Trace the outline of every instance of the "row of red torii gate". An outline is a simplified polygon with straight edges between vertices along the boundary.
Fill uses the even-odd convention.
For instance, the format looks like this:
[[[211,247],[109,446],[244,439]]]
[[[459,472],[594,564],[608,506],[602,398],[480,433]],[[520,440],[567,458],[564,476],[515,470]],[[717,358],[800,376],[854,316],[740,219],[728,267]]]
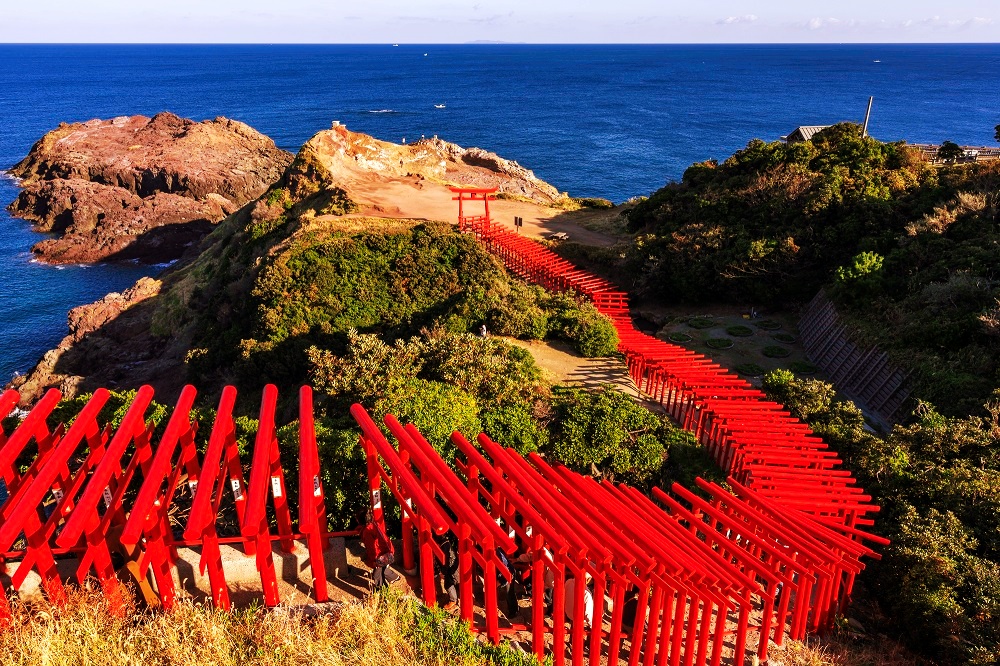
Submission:
[[[491,642],[507,634],[527,641],[539,659],[550,653],[557,665],[613,663],[684,666],[766,660],[769,644],[828,630],[845,608],[864,557],[878,557],[869,545],[888,542],[867,532],[878,509],[824,442],[777,404],[706,357],[638,332],[630,321],[627,295],[601,278],[580,270],[541,245],[494,224],[489,215],[467,216],[463,207],[458,227],[477,236],[514,274],[554,290],[572,290],[613,319],[633,381],[703,443],[728,476],[728,488],[698,479],[696,490],[674,485],[647,495],[629,486],[591,479],[535,454],[523,457],[481,433],[474,443],[454,432],[457,459],[446,462],[416,428],[386,414],[379,424],[358,404],[351,409],[366,456],[373,519],[385,529],[382,491],[388,490],[401,508],[402,567],[417,572],[419,594],[428,606],[439,602],[434,563],[444,561],[441,537],[448,534],[458,543],[460,617]],[[196,549],[215,607],[231,607],[224,547],[235,548],[255,569],[266,606],[282,603],[276,558],[296,550],[306,553],[311,600],[329,600],[328,552],[334,535],[328,528],[310,388],[299,391],[298,484],[287,487],[277,439],[277,389],[270,385],[263,391],[258,427],[249,461],[241,459],[233,414],[237,389],[225,387],[210,432],[200,433],[192,413],[196,391],[186,386],[162,431],[146,420],[154,391],[142,386],[116,428],[99,418],[110,394],[99,389],[69,427],[49,422],[62,396],[51,389],[10,432],[0,431],[0,625],[11,620],[9,600],[33,575],[54,604],[65,600],[65,562],[72,561],[74,580],[97,579],[113,610],[122,608],[120,562],[127,559],[135,580],[145,581],[165,610],[176,604],[179,549]],[[507,561],[523,561],[534,581],[527,617],[501,612],[496,585],[512,579]],[[455,188],[458,201],[489,201],[491,190]],[[17,408],[17,392],[0,395],[0,419]],[[233,535],[222,529],[223,514],[237,527]]]

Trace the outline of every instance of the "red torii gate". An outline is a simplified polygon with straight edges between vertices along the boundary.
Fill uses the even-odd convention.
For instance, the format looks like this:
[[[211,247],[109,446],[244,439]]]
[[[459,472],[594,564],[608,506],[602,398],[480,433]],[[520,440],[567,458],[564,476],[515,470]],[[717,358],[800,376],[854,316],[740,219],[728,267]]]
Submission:
[[[631,666],[717,665],[727,657],[739,665],[755,634],[758,658],[766,659],[768,639],[826,629],[846,604],[863,556],[876,556],[862,541],[886,542],[859,529],[866,507],[847,477],[779,461],[760,473],[760,491],[730,476],[736,494],[698,480],[707,500],[675,484],[670,495],[655,489],[654,496],[666,509],[635,489],[587,478],[533,454],[526,459],[481,434],[475,446],[457,432],[450,437],[460,456],[451,468],[416,428],[387,415],[382,422],[397,443],[394,447],[362,407],[350,409],[361,429],[375,519],[383,521],[381,489],[385,482],[403,510],[403,566],[419,569],[421,597],[430,606],[437,601],[434,562],[444,556],[434,537],[451,532],[458,538],[460,616],[496,643],[505,632],[530,631],[535,655],[551,652],[557,665],[626,661]],[[55,561],[75,556],[77,581],[95,572],[115,610],[123,607],[109,552],[125,545],[135,553],[140,577],[152,570],[162,607],[170,608],[177,598],[172,575],[180,546],[201,547],[201,571],[208,570],[213,606],[229,609],[229,592],[219,552],[219,542],[239,543],[257,563],[266,605],[279,603],[271,543],[288,551],[299,538],[309,547],[316,601],[328,599],[322,562],[328,536],[309,386],[299,391],[299,525],[295,534],[276,446],[276,388],[265,388],[247,485],[234,436],[235,388],[224,389],[204,455],[199,455],[197,424],[190,418],[196,390],[185,387],[161,437],[145,418],[154,392],[141,387],[115,433],[97,420],[110,395],[99,389],[68,430],[46,424],[61,395],[51,390],[9,436],[0,431],[0,472],[9,495],[0,504],[0,557],[15,564],[11,588],[16,591],[30,570],[39,572],[47,598],[58,604],[65,598]],[[529,623],[500,626],[496,577],[512,579],[498,552],[526,554],[534,580]],[[193,496],[182,540],[177,538],[167,518],[185,474]],[[241,536],[220,538],[215,525],[224,493],[231,486]],[[637,622],[625,627],[621,610],[629,590],[637,591]],[[16,392],[0,395],[0,416],[10,412],[18,400]],[[804,487],[798,470],[821,473],[815,488]],[[477,622],[475,586],[482,575],[482,624]],[[0,626],[9,615],[5,589],[0,586]],[[585,609],[592,580],[593,622]],[[552,580],[552,608],[548,609],[543,595]],[[609,620],[602,611],[605,596],[613,602]],[[274,499],[274,515],[267,516],[268,496]],[[751,627],[750,617],[760,611],[760,625]]]
[[[527,460],[480,434],[478,448],[456,433],[451,439],[464,458],[454,461],[457,475],[412,425],[404,426],[389,415],[383,421],[399,448],[392,447],[374,421],[358,405],[350,410],[361,427],[375,519],[382,520],[381,486],[385,481],[403,510],[403,562],[408,570],[417,564],[412,535],[417,534],[422,596],[429,605],[437,601],[433,562],[444,554],[432,537],[452,531],[459,539],[461,617],[473,621],[475,566],[483,573],[485,632],[495,643],[505,631],[532,630],[534,654],[542,657],[550,634],[557,666],[566,662],[567,637],[574,666],[583,665],[587,630],[591,666],[625,651],[621,605],[626,589],[638,588],[641,599],[627,649],[629,666],[718,664],[735,625],[732,658],[741,664],[750,634],[758,633],[757,656],[766,660],[767,639],[826,629],[847,602],[863,557],[875,555],[863,542],[888,543],[861,530],[878,510],[837,457],[809,428],[711,360],[637,331],[630,320],[627,294],[609,282],[581,270],[535,242],[491,225],[488,188],[454,188],[460,201],[484,200],[485,216],[459,216],[463,230],[473,232],[518,275],[556,290],[571,290],[589,299],[615,323],[633,380],[696,435],[728,473],[733,493],[698,480],[707,500],[675,484],[672,494],[653,491],[666,510],[633,488],[594,481],[533,455]],[[137,554],[141,576],[152,567],[163,607],[171,607],[175,595],[171,573],[179,546],[200,545],[216,607],[229,607],[228,591],[219,559],[216,523],[227,479],[232,488],[241,536],[227,538],[256,558],[267,606],[279,603],[271,544],[293,549],[293,539],[305,539],[310,550],[317,601],[327,598],[322,564],[327,532],[309,387],[300,392],[299,534],[293,534],[284,478],[277,453],[275,414],[277,390],[271,385],[264,392],[248,487],[244,480],[234,433],[235,388],[223,393],[206,452],[199,461],[192,386],[185,388],[158,444],[145,416],[154,393],[141,387],[116,432],[96,420],[109,395],[99,389],[69,430],[46,423],[62,396],[51,390],[9,436],[0,429],[0,477],[8,496],[0,502],[0,564],[15,563],[11,589],[17,590],[30,570],[37,570],[47,597],[58,604],[64,597],[56,559],[75,555],[78,581],[95,572],[114,608],[121,606],[109,549],[127,545]],[[503,518],[530,559],[534,579],[531,623],[499,628],[495,576],[511,579],[496,550],[513,555],[518,547],[496,521]],[[183,473],[195,495],[182,541],[175,537],[166,517]],[[597,621],[587,628],[584,604],[588,576],[600,605],[607,590],[615,602],[608,631]],[[554,596],[549,628],[542,594],[547,572],[552,574]],[[564,623],[569,575],[575,583],[570,636]],[[13,390],[0,396],[0,418],[11,413],[19,398]],[[0,585],[0,626],[9,615],[5,589]],[[763,611],[759,627],[749,626],[751,608]],[[268,496],[273,497],[274,516],[267,515]]]
[[[486,188],[453,186],[448,189],[458,195],[451,200],[459,202],[458,222],[460,231],[474,233],[477,239],[482,240],[489,238],[492,228],[489,206],[489,201],[495,199],[498,187]],[[464,202],[477,202],[482,201],[484,205],[484,215],[467,215],[463,206]]]
[[[329,599],[324,558],[331,536],[357,535],[357,530],[337,533],[328,529],[314,425],[311,388],[304,386],[299,393],[300,405],[298,512],[298,532],[294,531],[284,474],[280,464],[275,419],[278,390],[270,384],[264,389],[248,484],[245,479],[236,439],[233,411],[237,390],[230,386],[223,391],[204,455],[199,455],[198,429],[192,413],[196,390],[185,386],[162,434],[154,444],[156,424],[145,422],[154,391],[149,385],[139,388],[116,431],[98,419],[111,394],[99,388],[67,430],[61,424],[51,430],[48,422],[62,395],[53,388],[37,403],[9,436],[0,429],[0,477],[8,494],[0,502],[0,572],[12,565],[10,590],[17,592],[32,571],[38,573],[45,596],[55,604],[64,603],[63,581],[55,563],[62,558],[75,558],[77,583],[95,574],[115,613],[124,608],[111,552],[125,555],[131,571],[141,583],[152,569],[156,596],[165,610],[175,606],[177,595],[174,579],[179,547],[200,548],[202,574],[207,570],[213,606],[230,609],[229,590],[219,548],[221,543],[239,544],[245,556],[254,557],[267,607],[281,603],[271,543],[277,541],[283,553],[304,546],[308,551],[312,583],[310,596],[320,603]],[[221,504],[228,500],[234,508],[239,536],[220,536],[217,528]],[[15,390],[0,395],[0,420],[8,416],[20,400]],[[171,525],[170,510],[179,508],[187,514],[180,539]],[[6,586],[0,583],[0,630],[10,616]],[[175,497],[185,475],[191,498],[180,508]],[[274,517],[267,512],[268,498],[273,498]],[[278,535],[272,535],[272,519]]]

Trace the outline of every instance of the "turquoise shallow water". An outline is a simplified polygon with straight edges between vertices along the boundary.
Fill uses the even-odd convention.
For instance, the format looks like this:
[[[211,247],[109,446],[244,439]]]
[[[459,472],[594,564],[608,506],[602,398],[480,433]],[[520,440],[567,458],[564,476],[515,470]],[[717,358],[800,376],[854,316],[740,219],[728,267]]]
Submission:
[[[197,120],[222,115],[246,121],[291,151],[336,118],[351,127],[391,141],[435,134],[463,145],[483,147],[520,162],[561,189],[578,196],[603,196],[617,201],[647,193],[680,176],[690,162],[725,157],[754,137],[774,139],[800,125],[861,119],[869,95],[876,95],[871,134],[884,140],[941,141],[990,145],[1000,114],[1000,45],[696,46],[198,46],[0,46],[0,167],[7,168],[25,155],[35,140],[61,122],[168,110]],[[157,268],[132,265],[57,268],[31,263],[30,246],[40,238],[27,224],[0,212],[0,383],[30,366],[65,334],[67,310],[126,287]],[[0,202],[7,204],[18,193],[11,179],[0,178]]]

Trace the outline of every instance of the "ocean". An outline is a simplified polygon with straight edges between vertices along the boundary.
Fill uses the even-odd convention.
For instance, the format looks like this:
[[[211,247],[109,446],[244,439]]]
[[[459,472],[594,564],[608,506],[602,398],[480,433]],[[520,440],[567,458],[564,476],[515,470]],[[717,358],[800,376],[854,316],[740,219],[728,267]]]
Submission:
[[[724,158],[753,138],[775,140],[798,126],[862,120],[869,95],[876,96],[869,132],[878,139],[991,145],[1000,110],[1000,45],[742,45],[682,46],[402,45],[398,46],[0,45],[0,168],[8,168],[27,154],[33,142],[60,123],[168,110],[197,120],[225,116],[246,122],[291,151],[334,120],[389,141],[436,135],[464,146],[481,146],[533,169],[538,176],[573,195],[607,197],[617,202],[648,193],[681,176],[688,164],[711,158]],[[29,368],[65,335],[68,309],[126,288],[139,277],[160,269],[132,264],[58,268],[32,263],[29,248],[43,236],[0,210],[0,383]],[[0,203],[6,205],[18,194],[13,180],[0,176]]]

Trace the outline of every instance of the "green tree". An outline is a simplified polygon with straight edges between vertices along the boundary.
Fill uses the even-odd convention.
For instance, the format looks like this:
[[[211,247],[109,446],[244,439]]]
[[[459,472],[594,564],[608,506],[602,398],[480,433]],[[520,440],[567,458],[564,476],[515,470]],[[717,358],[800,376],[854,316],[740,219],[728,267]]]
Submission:
[[[851,262],[836,269],[834,275],[834,284],[836,295],[845,300],[856,302],[863,301],[870,299],[878,292],[881,284],[881,272],[884,261],[883,256],[873,252],[862,252],[852,258]]]
[[[617,349],[619,342],[617,331],[609,318],[598,311],[594,305],[571,294],[552,294],[545,300],[545,307],[549,314],[548,318],[550,335],[569,341],[580,354],[587,357],[604,357],[613,354]]]
[[[939,159],[949,163],[953,162],[960,158],[964,155],[964,151],[961,146],[951,141],[944,141],[938,150],[937,155]]]
[[[608,385],[600,391],[589,391],[581,389],[561,389],[554,396],[555,420],[552,439],[548,451],[559,462],[579,468],[595,467],[603,474],[643,482],[662,465],[666,449],[666,437],[670,428],[658,416],[636,404],[630,396]]]

